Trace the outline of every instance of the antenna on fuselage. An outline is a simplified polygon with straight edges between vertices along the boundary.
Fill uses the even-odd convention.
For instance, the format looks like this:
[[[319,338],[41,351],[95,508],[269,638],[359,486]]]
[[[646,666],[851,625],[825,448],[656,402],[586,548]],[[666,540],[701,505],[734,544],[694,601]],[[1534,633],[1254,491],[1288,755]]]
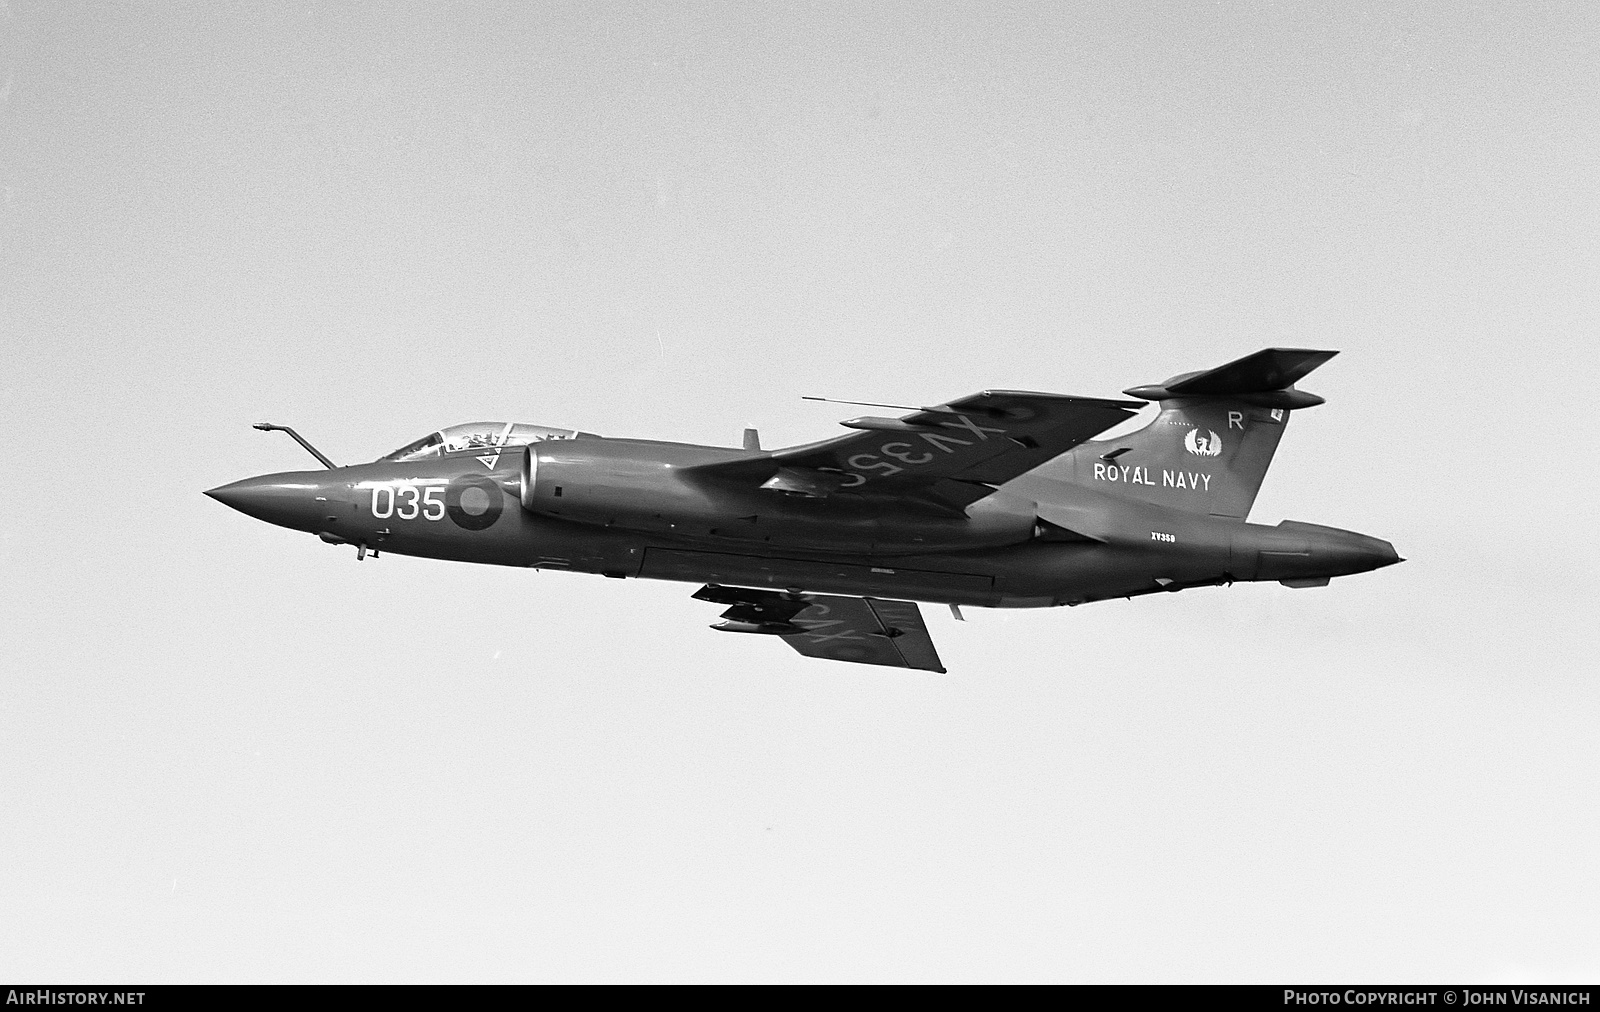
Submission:
[[[954,414],[959,413],[952,409],[944,407],[919,407],[871,402],[859,402],[847,400],[842,400],[806,395],[801,395],[803,400],[859,406],[869,406],[917,412],[928,412]]]

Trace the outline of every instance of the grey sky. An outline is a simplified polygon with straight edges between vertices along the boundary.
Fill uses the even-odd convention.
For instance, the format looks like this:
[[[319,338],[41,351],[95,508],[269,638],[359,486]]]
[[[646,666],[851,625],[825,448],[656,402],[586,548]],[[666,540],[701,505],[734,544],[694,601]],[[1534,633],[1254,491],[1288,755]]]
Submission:
[[[438,5],[329,12],[327,5],[11,3],[0,17],[0,401],[12,487],[0,500],[0,971],[35,980],[1593,980],[1600,965],[1600,759],[1592,380],[1598,368],[1597,17],[1592,4],[1301,5]],[[1312,592],[1256,585],[1033,613],[926,611],[949,677],[808,661],[758,637],[716,637],[691,587],[354,555],[241,517],[199,494],[227,480],[310,464],[288,440],[248,429],[261,418],[296,426],[339,462],[372,458],[445,423],[497,418],[733,446],[748,423],[772,446],[826,437],[850,410],[800,402],[801,393],[918,404],[997,386],[1103,396],[1275,344],[1344,350],[1304,384],[1330,403],[1296,415],[1252,517],[1329,523],[1391,539],[1409,563]]]

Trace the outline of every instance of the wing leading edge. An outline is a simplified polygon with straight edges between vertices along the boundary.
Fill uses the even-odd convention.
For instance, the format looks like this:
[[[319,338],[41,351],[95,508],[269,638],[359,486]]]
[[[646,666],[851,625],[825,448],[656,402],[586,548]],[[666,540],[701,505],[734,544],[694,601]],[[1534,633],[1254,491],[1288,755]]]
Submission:
[[[804,656],[946,673],[915,602],[713,586],[703,587],[694,598],[730,605],[714,630],[776,635]]]

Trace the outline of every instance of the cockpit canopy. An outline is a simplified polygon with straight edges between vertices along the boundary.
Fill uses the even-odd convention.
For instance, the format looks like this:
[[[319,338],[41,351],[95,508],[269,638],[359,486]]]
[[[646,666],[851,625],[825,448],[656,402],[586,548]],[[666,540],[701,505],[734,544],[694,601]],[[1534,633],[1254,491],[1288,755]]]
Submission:
[[[429,434],[379,458],[380,460],[409,461],[433,458],[453,451],[519,446],[546,440],[562,440],[590,434],[567,429],[561,429],[522,423],[500,422],[475,422],[451,426]]]

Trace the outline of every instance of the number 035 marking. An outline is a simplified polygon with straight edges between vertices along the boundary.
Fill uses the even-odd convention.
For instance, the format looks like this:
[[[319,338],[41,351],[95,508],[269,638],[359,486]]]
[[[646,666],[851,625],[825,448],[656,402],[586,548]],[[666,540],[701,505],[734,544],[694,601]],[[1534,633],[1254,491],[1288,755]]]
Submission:
[[[438,521],[443,519],[446,513],[445,504],[442,497],[444,489],[438,486],[429,486],[425,490],[413,485],[376,485],[371,488],[371,512],[375,518],[386,519],[392,516],[401,519],[414,519],[420,516],[428,521]]]

